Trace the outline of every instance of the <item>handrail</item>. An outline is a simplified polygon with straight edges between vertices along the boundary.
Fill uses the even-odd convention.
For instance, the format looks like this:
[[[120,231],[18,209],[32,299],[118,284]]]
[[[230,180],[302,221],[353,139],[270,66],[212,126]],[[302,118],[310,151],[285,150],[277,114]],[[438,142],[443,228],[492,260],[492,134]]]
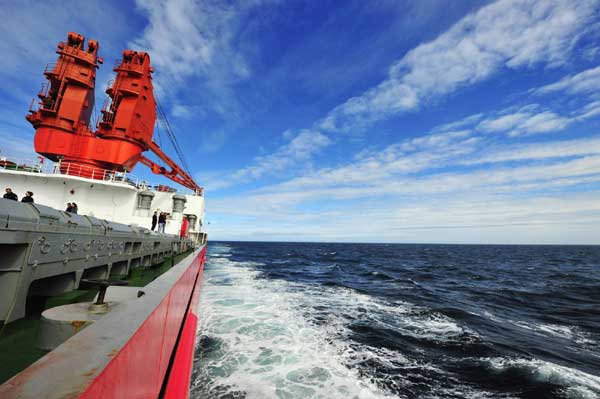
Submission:
[[[153,189],[157,191],[167,191],[175,193],[191,194],[198,196],[203,196],[203,190],[177,189],[158,183],[152,183],[129,173],[93,167],[75,163],[67,162],[53,162],[47,159],[40,160],[22,159],[13,160],[4,156],[0,158],[0,170],[7,170],[20,172],[39,173],[54,175],[67,175],[119,184],[128,185],[140,189]]]

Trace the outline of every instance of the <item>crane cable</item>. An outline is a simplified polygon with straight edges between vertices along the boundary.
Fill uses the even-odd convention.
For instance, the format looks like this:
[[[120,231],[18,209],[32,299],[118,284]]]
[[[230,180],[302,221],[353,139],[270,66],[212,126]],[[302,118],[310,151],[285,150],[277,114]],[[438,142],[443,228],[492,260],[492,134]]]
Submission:
[[[163,146],[161,133],[160,128],[160,124],[158,124],[156,125],[156,129],[155,131],[158,145],[162,148]]]
[[[189,175],[191,175],[190,169],[188,165],[183,153],[172,128],[164,111],[157,98],[156,100],[156,106],[158,113],[158,119],[163,122],[163,126],[171,143],[177,154],[182,165],[184,171]]]

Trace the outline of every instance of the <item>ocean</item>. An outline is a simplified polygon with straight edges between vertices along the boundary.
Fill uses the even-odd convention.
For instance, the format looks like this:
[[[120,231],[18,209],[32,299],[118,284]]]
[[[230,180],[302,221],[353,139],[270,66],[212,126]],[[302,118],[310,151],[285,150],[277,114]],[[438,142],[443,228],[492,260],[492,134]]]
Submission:
[[[199,338],[192,379],[191,397],[196,399],[257,398],[600,398],[600,246],[529,246],[210,242],[200,303]]]

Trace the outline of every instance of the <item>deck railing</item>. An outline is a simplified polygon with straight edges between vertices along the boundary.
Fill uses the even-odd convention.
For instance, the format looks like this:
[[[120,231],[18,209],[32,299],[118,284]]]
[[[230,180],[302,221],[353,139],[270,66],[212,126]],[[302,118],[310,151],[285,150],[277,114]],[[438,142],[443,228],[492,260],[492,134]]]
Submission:
[[[66,175],[127,185],[141,189],[152,189],[157,191],[190,194],[202,196],[204,190],[176,189],[164,184],[153,183],[127,172],[123,172],[99,168],[75,163],[65,162],[53,162],[47,159],[29,160],[15,160],[5,157],[0,157],[0,170],[8,170],[22,172],[58,175]]]

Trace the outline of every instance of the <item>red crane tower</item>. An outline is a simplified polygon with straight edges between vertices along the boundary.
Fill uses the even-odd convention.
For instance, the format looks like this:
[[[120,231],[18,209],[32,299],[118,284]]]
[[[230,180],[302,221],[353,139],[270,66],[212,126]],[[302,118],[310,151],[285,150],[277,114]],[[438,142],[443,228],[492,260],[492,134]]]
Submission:
[[[157,115],[151,75],[153,71],[148,53],[125,50],[122,59],[114,68],[116,77],[106,92],[111,99],[102,111],[102,117],[94,131],[90,126],[90,120],[94,106],[94,97],[96,70],[103,61],[98,55],[98,41],[89,39],[85,48],[85,38],[78,33],[70,32],[66,42],[60,42],[57,47],[58,61],[47,66],[44,72],[47,80],[39,94],[39,108],[31,111],[26,117],[36,130],[34,144],[36,152],[54,161],[60,161],[63,174],[78,170],[80,176],[101,178],[101,174],[93,174],[96,169],[123,172],[131,171],[139,161],[149,167],[153,173],[162,175],[193,190],[202,190],[189,174],[160,149],[152,138]],[[167,165],[162,166],[142,155],[149,149]]]

